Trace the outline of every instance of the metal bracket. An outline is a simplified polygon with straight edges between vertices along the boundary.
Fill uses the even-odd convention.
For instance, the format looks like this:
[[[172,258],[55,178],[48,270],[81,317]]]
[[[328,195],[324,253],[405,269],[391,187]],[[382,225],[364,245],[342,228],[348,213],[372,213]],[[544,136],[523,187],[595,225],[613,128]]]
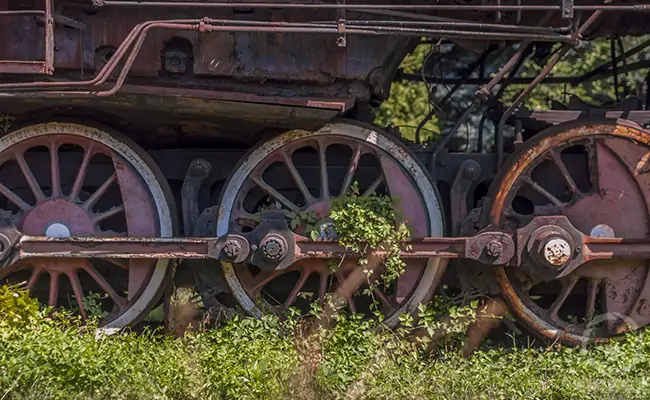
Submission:
[[[181,190],[181,204],[182,208],[183,224],[185,235],[191,235],[193,231],[194,225],[200,213],[198,203],[198,194],[202,184],[209,175],[211,170],[211,165],[208,161],[201,159],[196,159],[191,162],[183,182]]]
[[[86,24],[82,22],[69,17],[65,16],[58,12],[54,12],[53,15],[54,22],[61,25],[72,28],[82,31],[86,30]],[[39,21],[42,23],[46,23],[45,17],[39,17]]]
[[[468,215],[467,200],[467,196],[472,185],[481,175],[481,168],[479,163],[474,160],[466,160],[460,167],[451,188],[450,195],[452,233],[457,237],[460,233],[460,228],[462,223]]]
[[[337,47],[347,47],[346,22],[346,10],[343,8],[337,8]],[[337,0],[337,4],[342,5],[346,5],[346,0]]]
[[[570,19],[574,17],[574,0],[561,0],[561,12],[562,18],[569,19]]]

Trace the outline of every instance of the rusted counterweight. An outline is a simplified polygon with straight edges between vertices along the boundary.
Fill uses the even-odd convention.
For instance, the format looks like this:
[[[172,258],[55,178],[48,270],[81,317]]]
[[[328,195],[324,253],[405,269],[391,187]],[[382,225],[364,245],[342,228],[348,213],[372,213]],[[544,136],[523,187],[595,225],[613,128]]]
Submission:
[[[230,234],[217,238],[145,238],[131,237],[121,238],[96,236],[90,237],[55,237],[23,235],[13,227],[5,226],[0,233],[0,257],[6,270],[14,268],[23,260],[38,258],[144,258],[213,259],[236,263],[247,262],[263,270],[282,270],[301,260],[314,259],[332,259],[355,256],[342,247],[334,240],[314,240],[294,234],[288,228],[284,211],[263,211],[259,227],[247,234]],[[573,227],[566,217],[536,217],[529,225],[510,234],[487,230],[472,237],[442,238],[433,237],[414,239],[407,242],[407,248],[401,254],[401,258],[459,258],[476,260],[486,265],[506,265],[520,267],[528,260],[529,272],[549,280],[561,278],[588,261],[614,259],[650,259],[650,239],[594,238],[585,235]],[[372,252],[380,258],[385,252],[379,249]]]

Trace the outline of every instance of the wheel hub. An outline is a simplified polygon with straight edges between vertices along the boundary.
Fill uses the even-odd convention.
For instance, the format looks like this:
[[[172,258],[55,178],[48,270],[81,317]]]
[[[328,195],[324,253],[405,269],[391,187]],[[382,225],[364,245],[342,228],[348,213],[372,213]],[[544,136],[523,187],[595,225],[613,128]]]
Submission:
[[[18,227],[27,234],[36,235],[45,235],[51,237],[83,236],[93,234],[95,230],[95,225],[89,212],[79,205],[65,199],[60,198],[52,200],[48,200],[29,210]]]

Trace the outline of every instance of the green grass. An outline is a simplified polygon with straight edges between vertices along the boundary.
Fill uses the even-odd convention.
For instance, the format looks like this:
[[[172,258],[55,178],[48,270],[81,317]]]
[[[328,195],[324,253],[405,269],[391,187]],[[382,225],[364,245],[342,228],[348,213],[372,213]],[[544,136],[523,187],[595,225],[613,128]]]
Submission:
[[[417,346],[408,344],[389,331],[372,329],[372,324],[353,317],[341,317],[334,329],[306,337],[301,332],[301,323],[294,319],[283,321],[270,317],[262,320],[234,317],[221,328],[189,333],[180,339],[151,332],[139,333],[127,332],[97,339],[92,326],[81,327],[65,318],[52,320],[30,307],[21,293],[5,289],[0,297],[0,399],[345,399],[646,399],[650,397],[650,333],[642,332],[628,336],[625,341],[590,349],[551,347],[513,346],[485,349],[468,359],[461,357],[453,342],[432,354],[426,354]]]

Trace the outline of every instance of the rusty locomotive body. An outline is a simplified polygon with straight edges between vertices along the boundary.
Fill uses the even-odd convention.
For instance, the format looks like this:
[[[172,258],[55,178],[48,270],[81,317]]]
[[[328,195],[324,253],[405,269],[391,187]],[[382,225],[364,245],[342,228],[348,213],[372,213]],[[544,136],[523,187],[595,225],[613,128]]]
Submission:
[[[414,239],[403,253],[405,271],[390,288],[373,289],[390,326],[433,295],[443,278],[472,295],[503,299],[522,323],[540,335],[572,344],[604,340],[650,322],[650,272],[645,260],[650,254],[650,184],[647,180],[650,134],[643,127],[650,119],[646,101],[628,98],[607,109],[590,108],[578,101],[552,111],[528,110],[521,104],[571,49],[592,38],[612,38],[612,61],[583,76],[548,78],[566,82],[612,74],[618,90],[617,72],[648,69],[647,61],[625,62],[648,46],[646,41],[625,52],[617,38],[650,34],[646,21],[650,5],[631,1],[577,2],[567,0],[531,2],[445,1],[432,2],[339,0],[328,2],[205,2],[94,0],[0,0],[0,207],[2,211],[0,280],[24,283],[44,304],[71,307],[86,317],[83,297],[100,295],[105,328],[119,328],[139,322],[155,304],[172,281],[196,287],[206,307],[237,304],[254,316],[324,300],[329,292],[342,297],[352,312],[364,312],[370,303],[355,259],[347,256],[333,272],[328,262],[345,254],[334,238],[307,239],[299,228],[287,223],[287,212],[310,212],[326,227],[332,201],[357,182],[362,193],[388,193],[397,197]],[[468,86],[463,105],[448,110],[440,141],[422,144],[419,135],[438,109],[433,106],[411,141],[373,125],[373,109],[387,99],[394,80],[434,77],[441,60],[428,56],[421,74],[403,74],[398,67],[420,42],[432,40],[447,45],[454,72],[434,79],[450,88],[442,94],[442,104]],[[463,151],[453,149],[454,138],[471,121],[478,129]],[[533,78],[517,76],[524,61],[536,55],[544,68]],[[527,85],[507,107],[499,101],[506,87],[515,83]]]

